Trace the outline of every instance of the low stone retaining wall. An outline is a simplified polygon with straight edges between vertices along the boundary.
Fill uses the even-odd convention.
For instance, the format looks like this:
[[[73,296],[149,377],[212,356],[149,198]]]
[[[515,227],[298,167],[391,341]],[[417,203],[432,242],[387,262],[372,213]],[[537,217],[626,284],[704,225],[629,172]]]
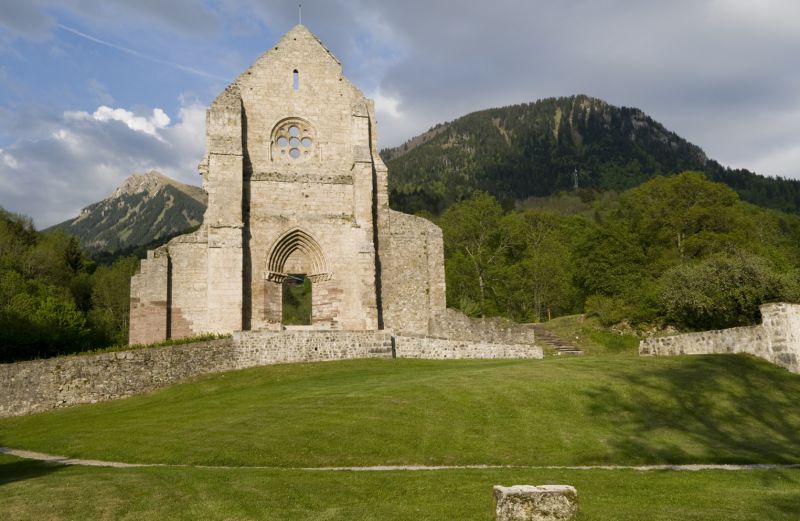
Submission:
[[[695,355],[700,354],[746,353],[759,357],[796,373],[800,373],[800,304],[775,303],[761,305],[762,324],[758,325],[694,333],[665,337],[655,337],[642,340],[639,347],[639,354],[645,356]]]
[[[0,365],[0,417],[20,415],[83,403],[93,403],[136,395],[198,375],[238,368],[236,350],[230,339],[199,343],[79,356],[71,356],[29,361]]]
[[[243,367],[282,363],[326,361],[361,358],[392,357],[392,334],[387,331],[320,331],[253,331],[234,333],[233,340],[237,347],[237,354]]]
[[[456,340],[418,336],[404,335],[395,337],[395,350],[397,358],[438,359],[492,359],[515,358],[530,358],[539,359],[543,358],[543,352],[540,347],[530,344],[508,344],[473,341]]]
[[[235,333],[232,339],[91,355],[62,357],[0,365],[0,417],[23,415],[77,404],[92,403],[140,394],[200,375],[256,366],[281,363],[327,361],[360,358],[419,358],[442,359],[475,358],[542,358],[541,348],[531,345],[498,344],[434,338],[403,336],[393,337],[390,331],[256,331]]]

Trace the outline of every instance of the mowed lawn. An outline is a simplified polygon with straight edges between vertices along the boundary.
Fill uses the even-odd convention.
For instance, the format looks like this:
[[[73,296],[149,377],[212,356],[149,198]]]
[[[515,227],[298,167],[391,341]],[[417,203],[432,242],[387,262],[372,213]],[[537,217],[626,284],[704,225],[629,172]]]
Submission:
[[[123,469],[50,466],[0,455],[0,518],[6,521],[88,520],[129,521],[175,520],[368,521],[494,521],[492,485],[526,483],[567,483],[578,487],[580,510],[578,521],[796,521],[800,512],[800,470],[679,472],[512,470],[458,470],[406,472],[328,472],[289,470],[174,468]]]
[[[598,357],[520,361],[450,361],[366,360],[272,366],[215,375],[139,397],[0,421],[0,445],[68,456],[142,463],[302,467],[421,464],[430,465],[488,464],[555,465],[689,463],[800,463],[800,376],[746,356],[664,358]]]
[[[800,470],[657,472],[592,470],[504,469],[397,472],[303,471],[308,467],[384,465],[620,465],[700,463],[800,463],[800,377],[748,356],[641,358],[622,355],[524,361],[452,361],[366,360],[272,366],[209,376],[139,397],[0,421],[0,445],[68,456],[127,462],[281,468],[147,468],[127,469],[56,467],[5,456],[0,459],[0,519],[333,519],[492,520],[491,485],[566,483],[578,487],[584,519],[621,520],[632,519],[800,519]]]

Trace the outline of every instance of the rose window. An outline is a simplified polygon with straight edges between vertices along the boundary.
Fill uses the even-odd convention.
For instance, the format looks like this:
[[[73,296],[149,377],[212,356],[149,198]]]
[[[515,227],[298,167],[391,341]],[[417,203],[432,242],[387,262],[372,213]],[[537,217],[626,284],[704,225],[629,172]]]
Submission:
[[[313,130],[307,122],[297,119],[286,120],[278,124],[273,133],[273,159],[298,160],[310,157],[314,141]]]

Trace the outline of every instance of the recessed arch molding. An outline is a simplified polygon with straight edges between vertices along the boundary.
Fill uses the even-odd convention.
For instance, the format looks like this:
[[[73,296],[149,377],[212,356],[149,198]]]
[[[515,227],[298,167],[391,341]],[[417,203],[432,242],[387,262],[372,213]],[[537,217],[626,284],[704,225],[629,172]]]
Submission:
[[[327,259],[318,243],[311,234],[299,228],[293,228],[283,233],[271,247],[267,265],[267,280],[278,283],[282,283],[288,275],[285,270],[286,263],[292,254],[299,251],[307,258],[310,272],[305,275],[314,283],[329,280],[332,276]]]

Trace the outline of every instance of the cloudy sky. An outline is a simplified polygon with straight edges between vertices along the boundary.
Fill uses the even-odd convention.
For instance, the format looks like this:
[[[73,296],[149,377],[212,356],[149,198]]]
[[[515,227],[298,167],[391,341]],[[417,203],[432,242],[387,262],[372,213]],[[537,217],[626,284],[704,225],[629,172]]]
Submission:
[[[800,179],[800,3],[796,0],[551,0],[547,1],[365,0],[304,0],[303,23],[316,33],[342,62],[347,76],[377,103],[380,146],[394,146],[440,122],[450,120],[474,110],[579,93],[601,98],[613,104],[638,107],[724,164],[762,173]],[[76,215],[82,207],[105,197],[131,172],[156,169],[185,182],[199,184],[196,166],[202,155],[205,108],[219,91],[298,21],[297,2],[280,0],[0,0],[0,207],[32,216],[40,229]]]

